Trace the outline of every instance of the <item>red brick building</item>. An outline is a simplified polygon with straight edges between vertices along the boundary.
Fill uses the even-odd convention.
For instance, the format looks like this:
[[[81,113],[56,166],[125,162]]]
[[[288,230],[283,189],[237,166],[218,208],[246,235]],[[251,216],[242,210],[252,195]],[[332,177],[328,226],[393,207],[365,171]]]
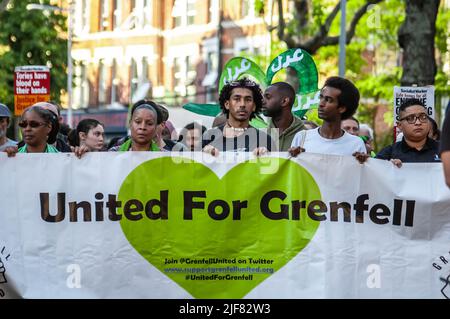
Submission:
[[[120,105],[125,106],[140,98],[147,97],[172,105],[181,105],[188,101],[193,101],[201,103],[215,101],[217,88],[218,68],[230,58],[244,51],[248,54],[266,54],[270,45],[270,36],[265,27],[263,19],[255,16],[253,0],[74,0],[74,41],[72,53],[74,68],[73,108],[113,108]],[[219,45],[221,54],[219,63]]]

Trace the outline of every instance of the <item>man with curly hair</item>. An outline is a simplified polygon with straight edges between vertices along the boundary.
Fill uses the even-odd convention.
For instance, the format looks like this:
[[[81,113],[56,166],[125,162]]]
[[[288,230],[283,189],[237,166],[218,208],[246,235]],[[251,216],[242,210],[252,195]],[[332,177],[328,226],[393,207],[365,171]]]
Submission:
[[[272,150],[275,144],[268,134],[249,125],[249,123],[252,118],[261,111],[263,100],[262,92],[258,84],[247,78],[241,79],[227,83],[222,89],[220,93],[219,100],[220,106],[226,117],[226,123],[207,131],[203,137],[207,142],[203,151],[215,156],[220,152],[233,151],[254,152],[255,154],[260,155]]]
[[[318,117],[323,120],[323,125],[315,129],[305,131],[301,131],[296,134],[289,150],[291,156],[296,156],[303,151],[315,153],[341,155],[351,155],[355,154],[366,153],[366,149],[362,139],[346,132],[341,128],[341,121],[352,117],[358,107],[360,95],[358,90],[352,82],[344,78],[338,77],[329,77],[321,90],[318,112]]]

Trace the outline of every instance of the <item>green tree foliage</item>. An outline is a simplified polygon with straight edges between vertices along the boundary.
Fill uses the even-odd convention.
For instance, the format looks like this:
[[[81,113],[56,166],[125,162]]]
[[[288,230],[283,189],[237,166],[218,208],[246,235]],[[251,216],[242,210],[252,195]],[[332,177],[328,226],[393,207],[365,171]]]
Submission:
[[[61,91],[64,91],[67,86],[66,70],[67,66],[67,37],[66,17],[59,12],[35,10],[27,10],[26,5],[34,1],[15,0],[11,0],[4,11],[0,11],[0,84],[0,101],[8,105],[12,108],[14,103],[13,79],[14,75],[14,68],[17,66],[32,65],[45,65],[50,67],[51,77],[51,99],[56,101],[60,100]],[[49,4],[49,0],[39,2],[45,4]]]

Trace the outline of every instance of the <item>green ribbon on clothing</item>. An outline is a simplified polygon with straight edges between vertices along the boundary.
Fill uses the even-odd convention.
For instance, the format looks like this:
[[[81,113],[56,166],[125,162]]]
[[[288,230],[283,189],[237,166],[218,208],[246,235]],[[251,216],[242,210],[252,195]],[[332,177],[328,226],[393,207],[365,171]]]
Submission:
[[[132,145],[132,141],[131,138],[126,141],[119,147],[119,151],[123,151],[122,152],[126,151],[130,151]],[[161,151],[159,147],[158,147],[154,141],[152,141],[150,145],[150,147],[149,151]]]
[[[59,153],[59,151],[53,145],[47,144],[45,149],[43,153]],[[18,149],[18,153],[28,153],[27,148],[27,144],[24,145]]]

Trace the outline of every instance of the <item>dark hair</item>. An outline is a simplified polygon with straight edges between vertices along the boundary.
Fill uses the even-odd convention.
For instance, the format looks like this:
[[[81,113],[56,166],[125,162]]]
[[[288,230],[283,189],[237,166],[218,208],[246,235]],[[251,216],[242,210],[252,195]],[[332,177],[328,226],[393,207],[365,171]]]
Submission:
[[[8,128],[11,122],[9,117],[6,117],[0,116],[0,120],[4,118],[5,118],[7,123],[7,126]]]
[[[68,136],[68,135],[72,129],[70,127],[67,123],[60,123],[60,129],[59,133],[63,135]]]
[[[431,123],[432,127],[431,130],[433,137],[434,135],[436,136],[435,140],[438,141],[440,140],[441,135],[441,131],[440,131],[436,122],[433,118],[429,117],[429,119]]]
[[[407,108],[415,105],[419,105],[425,108],[426,110],[426,107],[423,102],[422,103],[419,99],[413,98],[409,99],[407,99],[402,102],[399,108],[399,113],[405,111],[406,109]]]
[[[201,134],[200,136],[201,140],[201,144],[200,147],[202,148],[204,147],[206,142],[203,138],[204,133],[208,130],[206,127],[196,122],[192,122],[183,127],[183,128],[180,132],[177,142],[187,146],[187,137],[188,131],[193,130],[201,130]]]
[[[360,123],[358,119],[357,119],[353,116],[351,116],[345,119],[346,120],[352,120],[356,122],[359,129],[360,126]]]
[[[324,87],[328,86],[337,89],[341,91],[338,97],[338,105],[346,108],[345,112],[341,116],[341,121],[350,118],[356,111],[358,107],[360,96],[359,91],[353,83],[347,79],[340,77],[335,76],[333,77],[329,77],[325,82]]]
[[[294,104],[296,96],[295,90],[294,89],[289,83],[283,82],[277,82],[270,85],[276,87],[278,91],[282,94],[283,97],[288,97],[290,101],[290,108]]]
[[[55,143],[57,135],[59,131],[60,126],[59,125],[58,117],[54,112],[41,108],[43,107],[37,106],[32,106],[28,108],[27,108],[22,115],[22,119],[26,113],[32,111],[39,115],[46,123],[51,124],[51,130],[48,135],[48,139],[46,143],[51,144]]]
[[[224,85],[220,93],[219,100],[220,106],[223,113],[228,117],[229,111],[225,107],[225,102],[229,100],[231,96],[233,89],[238,88],[243,88],[251,90],[253,95],[253,100],[256,106],[255,111],[251,114],[250,119],[252,119],[256,114],[260,113],[262,107],[263,97],[262,92],[259,85],[253,81],[245,77],[241,78],[241,79],[228,83]]]
[[[204,126],[196,122],[192,122],[184,126],[179,135],[177,142],[181,142],[186,136],[188,131],[190,130],[197,129],[201,130],[202,136],[207,130],[208,129]]]
[[[48,100],[50,101],[45,102],[53,105],[57,108],[58,115],[57,113],[58,117],[61,115],[61,109],[62,109],[61,105],[56,102],[52,100]]]
[[[116,146],[123,144],[119,142],[125,142],[130,137],[125,137],[125,138],[122,136],[114,136],[116,137],[112,137],[107,146],[107,148],[108,150],[113,147]]]
[[[166,122],[169,118],[169,112],[166,107],[160,104],[156,103],[154,103],[156,107],[154,108],[158,111],[159,110],[160,115],[161,113],[161,122]]]
[[[92,129],[100,125],[103,127],[105,126],[102,123],[95,119],[93,119],[87,118],[89,119],[84,119],[79,122],[76,128],[76,129],[71,130],[68,136],[68,140],[71,146],[80,146],[80,144],[79,133],[82,132],[86,134]]]
[[[162,115],[160,107],[158,107],[156,103],[150,100],[147,100],[143,99],[145,100],[140,100],[138,101],[132,106],[131,111],[131,116],[130,121],[137,109],[145,108],[155,113],[157,118],[156,117],[156,121],[158,125],[162,123],[163,119],[163,115]]]

